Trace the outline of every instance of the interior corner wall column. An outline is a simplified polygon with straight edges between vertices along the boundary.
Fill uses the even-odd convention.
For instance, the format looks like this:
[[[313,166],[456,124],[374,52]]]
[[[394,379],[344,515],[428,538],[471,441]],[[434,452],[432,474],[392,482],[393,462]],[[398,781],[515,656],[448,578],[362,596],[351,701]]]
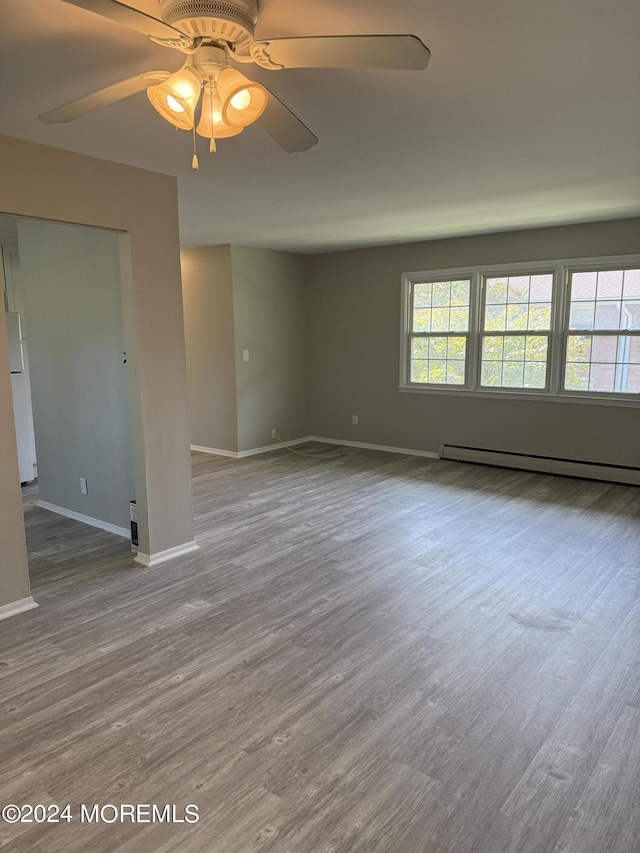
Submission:
[[[276,446],[279,441],[270,434],[274,427],[287,441],[309,436],[308,313],[307,257],[291,253],[245,246],[221,245],[184,249],[182,253],[183,291],[192,442],[195,447],[213,449],[234,454]]]
[[[179,254],[177,183],[176,178],[0,135],[0,213],[107,228],[129,234],[122,265],[130,270],[127,281],[123,282],[123,302],[125,311],[129,310],[127,347],[134,347],[139,391],[137,411],[132,417],[136,494],[139,505],[140,551],[151,556],[193,542],[193,520],[184,335]],[[11,505],[0,517],[0,539],[16,549],[23,534],[22,524],[14,524],[20,493],[4,483],[17,471],[15,443],[4,429],[0,435],[0,445],[11,445],[0,461],[3,501]],[[12,412],[10,390],[4,391],[5,378],[0,388],[0,410]]]
[[[192,445],[236,453],[238,449],[238,432],[234,314],[232,272],[231,245],[221,245],[184,249],[181,254],[188,385]]]

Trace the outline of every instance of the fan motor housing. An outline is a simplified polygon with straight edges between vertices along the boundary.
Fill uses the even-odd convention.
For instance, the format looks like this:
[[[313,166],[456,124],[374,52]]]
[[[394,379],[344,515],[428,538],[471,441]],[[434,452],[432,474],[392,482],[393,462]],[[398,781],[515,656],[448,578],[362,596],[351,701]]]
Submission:
[[[246,50],[253,41],[258,9],[257,0],[160,0],[161,15],[164,21],[179,29],[192,38],[201,37],[215,41],[223,41],[234,45],[241,51]]]

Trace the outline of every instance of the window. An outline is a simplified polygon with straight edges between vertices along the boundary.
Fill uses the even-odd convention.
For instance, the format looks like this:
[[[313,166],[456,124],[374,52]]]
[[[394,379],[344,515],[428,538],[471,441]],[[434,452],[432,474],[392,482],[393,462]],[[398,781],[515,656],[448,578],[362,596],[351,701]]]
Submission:
[[[482,342],[481,387],[497,387],[543,389],[547,386],[547,374],[551,317],[553,275],[548,273],[533,275],[522,275],[491,277],[485,278],[484,297],[484,320]]]
[[[620,269],[614,270],[572,272],[570,278],[570,313],[567,333],[564,388],[569,391],[605,393],[640,393],[640,269]]]
[[[410,374],[412,382],[448,385],[464,385],[470,302],[470,279],[458,280],[415,282],[412,288]]]
[[[640,402],[640,258],[627,256],[615,264],[609,259],[586,261],[540,262],[523,265],[404,274],[401,390],[510,396],[525,396],[607,401],[618,400],[623,406]]]

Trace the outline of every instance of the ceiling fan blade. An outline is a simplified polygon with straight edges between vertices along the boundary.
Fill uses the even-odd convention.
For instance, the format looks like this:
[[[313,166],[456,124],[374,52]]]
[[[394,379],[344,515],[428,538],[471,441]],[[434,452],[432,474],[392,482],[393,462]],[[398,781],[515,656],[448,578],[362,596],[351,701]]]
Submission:
[[[430,57],[430,51],[416,35],[357,35],[353,36],[330,36],[285,38],[257,41],[251,46],[251,55],[256,63],[268,68],[340,68],[406,70],[421,70],[426,67]]]
[[[185,39],[185,34],[162,21],[116,0],[63,0],[68,3],[95,13],[136,30],[147,36],[166,40]]]
[[[126,79],[108,87],[74,100],[38,116],[40,120],[46,123],[64,123],[72,121],[92,111],[102,108],[146,89],[155,83],[161,82],[169,77],[172,72],[164,71],[154,71]]]
[[[268,90],[270,95],[266,109],[256,123],[268,134],[273,138],[276,143],[288,153],[294,153],[308,150],[318,142],[318,138],[272,93]]]

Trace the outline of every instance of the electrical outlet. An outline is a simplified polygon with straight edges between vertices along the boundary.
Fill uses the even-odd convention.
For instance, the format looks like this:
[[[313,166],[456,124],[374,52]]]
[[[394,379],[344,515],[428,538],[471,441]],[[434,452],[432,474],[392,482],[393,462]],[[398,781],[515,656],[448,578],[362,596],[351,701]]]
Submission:
[[[81,494],[86,495],[88,495],[88,489],[87,482],[86,478],[81,477],[80,480],[80,490]]]
[[[353,416],[352,414],[352,425],[357,426],[359,421],[358,419],[358,415],[354,414]]]
[[[273,439],[277,439],[277,430],[276,428],[272,428],[271,433],[271,438]]]
[[[248,349],[244,349],[243,352],[243,361],[245,362],[249,362],[249,351]]]

